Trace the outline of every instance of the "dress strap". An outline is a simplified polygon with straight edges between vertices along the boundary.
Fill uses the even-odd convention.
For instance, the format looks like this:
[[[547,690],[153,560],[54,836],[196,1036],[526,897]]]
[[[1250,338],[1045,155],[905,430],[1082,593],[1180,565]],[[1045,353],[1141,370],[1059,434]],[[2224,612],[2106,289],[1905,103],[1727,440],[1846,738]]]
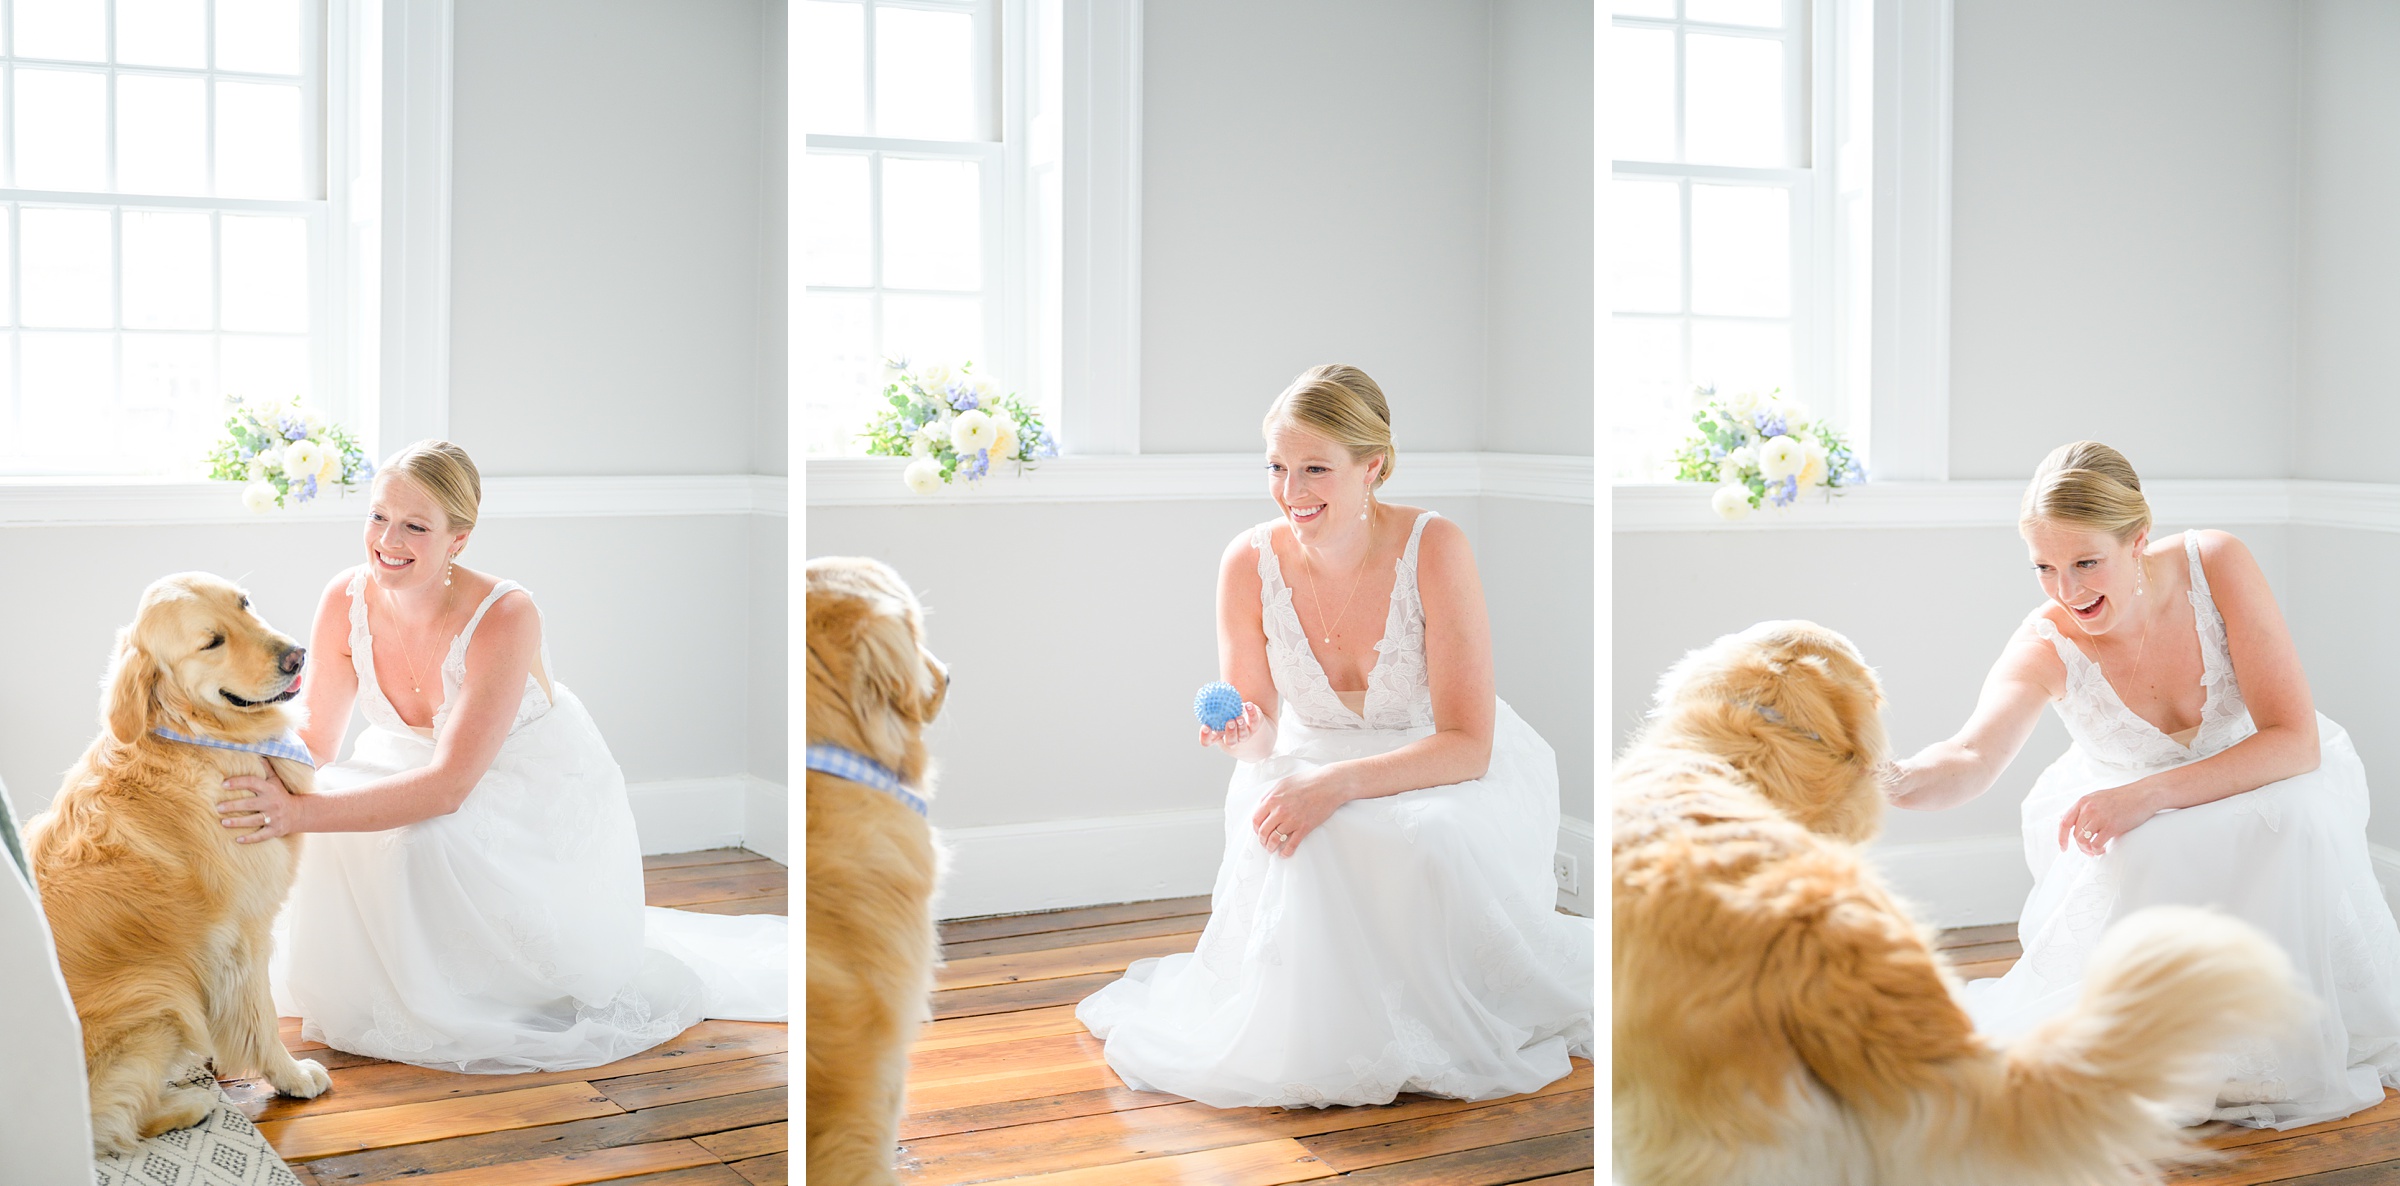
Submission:
[[[1436,516],[1436,512],[1428,510],[1421,513],[1414,521],[1409,540],[1404,550],[1403,560],[1413,574],[1422,534],[1428,522]]]
[[[471,637],[481,620],[496,601],[509,592],[518,590],[523,587],[513,580],[501,580],[484,598],[458,637],[456,645],[458,652],[463,654],[469,645]]]
[[[2089,657],[2077,646],[2068,640],[2046,616],[2037,616],[2034,620],[2034,628],[2036,633],[2050,642],[2063,663],[2069,668],[2071,674],[2090,661]]]
[[[2191,585],[2192,589],[2204,597],[2211,597],[2202,563],[2198,538],[2198,529],[2189,529],[2184,533],[2189,564]]]
[[[1250,535],[1250,541],[1257,555],[1257,572],[1261,580],[1262,602],[1273,600],[1276,587],[1282,584],[1279,565],[1272,547],[1271,535],[1272,523],[1262,523],[1253,528]]]

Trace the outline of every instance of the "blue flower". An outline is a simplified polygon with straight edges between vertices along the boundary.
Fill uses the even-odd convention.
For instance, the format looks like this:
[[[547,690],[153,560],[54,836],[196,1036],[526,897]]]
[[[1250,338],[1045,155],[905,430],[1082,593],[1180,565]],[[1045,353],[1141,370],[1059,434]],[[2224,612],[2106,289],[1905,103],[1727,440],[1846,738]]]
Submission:
[[[318,492],[318,479],[315,474],[311,474],[305,479],[298,497],[299,501],[307,501]]]

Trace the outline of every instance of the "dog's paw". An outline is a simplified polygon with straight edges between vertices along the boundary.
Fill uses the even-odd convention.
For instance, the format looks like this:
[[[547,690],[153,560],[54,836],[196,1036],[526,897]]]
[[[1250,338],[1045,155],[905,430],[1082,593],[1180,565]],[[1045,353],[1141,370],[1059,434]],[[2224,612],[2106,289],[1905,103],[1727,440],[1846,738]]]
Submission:
[[[155,1108],[141,1125],[140,1134],[145,1139],[199,1124],[215,1109],[219,1098],[213,1079],[207,1086],[178,1085],[162,1090]]]
[[[270,1080],[278,1093],[285,1096],[304,1099],[313,1099],[331,1087],[330,1075],[323,1065],[312,1059],[294,1060],[290,1070]]]

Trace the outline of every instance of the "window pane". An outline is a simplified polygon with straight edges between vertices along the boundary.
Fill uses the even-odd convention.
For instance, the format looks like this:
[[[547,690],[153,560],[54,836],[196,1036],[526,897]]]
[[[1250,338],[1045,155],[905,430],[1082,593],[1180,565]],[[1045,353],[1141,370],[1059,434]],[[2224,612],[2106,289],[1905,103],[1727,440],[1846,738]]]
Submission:
[[[1663,472],[1667,457],[1681,441],[1688,420],[1678,415],[1688,388],[1683,379],[1683,322],[1679,319],[1614,318],[1610,351],[1613,388],[1611,427],[1614,476],[1624,479],[1650,480],[1673,476]]]
[[[203,195],[207,194],[205,100],[204,82],[198,78],[170,78],[120,74],[118,81],[117,189],[121,192],[170,195]]]
[[[99,62],[106,60],[105,11],[101,0],[14,0],[13,52],[20,57]]]
[[[117,0],[116,57],[120,63],[203,68],[206,64],[205,0]]]
[[[9,297],[6,291],[10,286],[5,283],[5,278],[12,274],[10,269],[7,216],[0,212],[0,324],[12,323],[14,310],[9,307]],[[0,426],[7,422],[4,414],[0,414]],[[0,389],[4,389],[5,378],[0,376]]]
[[[209,335],[127,333],[122,336],[122,399],[125,407],[141,409],[168,410],[188,417],[212,413],[220,401],[214,385],[214,342]]]
[[[1685,41],[1686,160],[1701,163],[1771,167],[1789,164],[1785,138],[1783,87],[1783,45],[1772,39],[1690,33]]]
[[[298,86],[217,81],[216,191],[219,196],[290,199],[310,196],[302,192],[300,90]]]
[[[1685,0],[1685,19],[1691,21],[1776,28],[1782,27],[1784,20],[1782,0]]]
[[[864,5],[810,0],[802,5],[800,78],[806,90],[803,109],[810,116],[806,132],[830,134],[862,134],[865,130]]]
[[[1691,188],[1692,232],[1692,309],[1695,313],[1771,317],[1790,315],[1790,195],[1787,189],[1761,186],[1719,186],[1694,183]]]
[[[888,287],[971,290],[981,287],[980,166],[975,162],[907,160],[886,157],[882,164],[883,202],[883,284]]]
[[[1674,91],[1675,75],[1673,31],[1611,27],[1608,35],[1611,126],[1609,151],[1615,160],[1676,161]]]
[[[105,210],[34,208],[20,211],[22,270],[20,281],[24,320],[27,325],[106,328],[112,325],[111,279],[112,265],[110,213]]]
[[[973,17],[968,13],[924,11],[878,6],[875,16],[875,132],[879,136],[925,139],[962,140],[975,138],[975,88],[978,73],[973,62]]]
[[[300,218],[227,215],[221,217],[222,259],[222,316],[224,329],[297,332],[308,331],[308,248],[306,223]]]
[[[873,338],[872,297],[862,294],[811,294],[804,301],[804,338],[811,343],[812,372],[804,376],[806,398],[803,413],[810,453],[856,454],[864,452],[855,435],[864,428],[880,394],[880,361]]]
[[[29,189],[100,191],[106,188],[104,74],[19,68],[15,73],[16,186]]]
[[[125,211],[122,226],[124,324],[130,328],[206,330],[212,328],[210,215],[199,211],[181,212]]]
[[[891,296],[884,298],[882,355],[918,366],[941,364],[954,368],[968,361],[982,363],[982,301],[974,297]]]
[[[69,334],[30,332],[19,335],[22,353],[22,425],[29,439],[51,442],[50,450],[36,448],[28,452],[61,452],[60,446],[93,439],[95,431],[113,430],[118,419],[114,414],[114,336],[106,334]],[[101,449],[86,451],[89,461],[70,468],[85,471],[116,468],[117,458],[107,457]]]
[[[1611,293],[1612,308],[1623,311],[1678,312],[1683,310],[1680,194],[1678,182],[1615,181],[1610,184],[1610,220],[1612,248]]]
[[[861,155],[809,153],[803,169],[802,220],[808,231],[801,265],[803,285],[867,286],[872,284],[869,169],[869,159]]]
[[[1615,14],[1669,18],[1675,17],[1675,0],[1614,0],[1610,7]]]
[[[238,394],[257,400],[284,402],[310,394],[308,339],[293,337],[256,337],[225,334],[221,339],[221,387],[224,394]]]
[[[1790,334],[1787,324],[1695,320],[1691,326],[1691,383],[1712,388],[1721,394],[1752,390],[1762,395],[1776,389],[1792,392]]]
[[[216,24],[216,66],[223,70],[291,75],[300,73],[301,17],[298,0],[215,0]]]

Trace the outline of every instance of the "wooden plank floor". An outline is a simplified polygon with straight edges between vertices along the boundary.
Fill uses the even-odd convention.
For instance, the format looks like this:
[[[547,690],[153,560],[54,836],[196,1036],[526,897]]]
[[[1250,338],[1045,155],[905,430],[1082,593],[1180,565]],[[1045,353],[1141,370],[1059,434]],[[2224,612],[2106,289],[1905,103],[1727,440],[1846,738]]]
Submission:
[[[333,1088],[313,1101],[277,1098],[261,1080],[228,1081],[224,1084],[306,1186],[330,1186],[404,1180],[414,1186],[563,1186],[604,1181],[626,1186],[784,1186],[788,1159],[788,1033],[785,1025],[706,1021],[663,1045],[613,1064],[578,1071],[508,1075],[457,1075],[361,1057],[300,1040],[297,1019],[285,1018],[283,1040],[295,1054],[322,1062],[333,1075]],[[784,865],[742,850],[727,849],[644,858],[649,903],[717,913],[786,913],[787,877]]]
[[[2351,1116],[2307,1127],[2280,1132],[2213,1123],[2202,1128],[2202,1143],[2219,1154],[2211,1163],[2171,1168],[2164,1173],[2162,1181],[2187,1186],[2369,1186],[2400,1182],[2400,1093],[2387,1088],[2383,1103]],[[1938,941],[1964,980],[2004,974],[2020,954],[2014,923],[1944,931]]]
[[[1101,1047],[1072,1016],[1076,1001],[1119,976],[1133,959],[1192,950],[1207,919],[1207,896],[945,923],[945,967],[938,972],[933,1017],[913,1049],[900,1159],[902,1181],[913,1186],[947,1186],[998,1181],[1056,1186],[1140,1186],[1169,1183],[1258,1186],[1307,1181],[1460,1186],[1593,1184],[1594,1070],[1577,1058],[1571,1076],[1529,1095],[1476,1103],[1410,1095],[1382,1107],[1216,1109],[1169,1094],[1130,1091],[1102,1060]]]

